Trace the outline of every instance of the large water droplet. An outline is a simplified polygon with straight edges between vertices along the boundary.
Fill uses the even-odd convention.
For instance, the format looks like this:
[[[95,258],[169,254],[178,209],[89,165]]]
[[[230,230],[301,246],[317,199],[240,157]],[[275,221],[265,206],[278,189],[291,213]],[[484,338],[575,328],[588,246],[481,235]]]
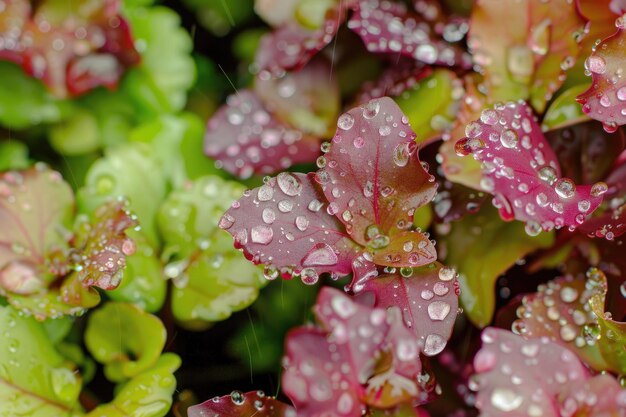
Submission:
[[[251,238],[252,242],[259,244],[266,245],[272,242],[273,236],[273,230],[271,227],[264,225],[259,225],[251,228]]]
[[[439,353],[445,348],[446,344],[446,340],[442,336],[435,334],[429,334],[426,338],[423,351],[426,356],[433,356]]]
[[[560,198],[567,199],[572,198],[575,194],[576,187],[574,182],[568,178],[563,178],[556,181],[554,188],[557,194]]]
[[[431,319],[435,321],[442,321],[446,318],[449,313],[451,308],[449,304],[445,302],[441,301],[432,301],[428,306],[428,314]]]
[[[306,254],[302,261],[302,265],[307,267],[312,266],[329,266],[336,265],[338,261],[337,255],[332,248],[332,247],[325,243],[318,243]]]
[[[286,172],[278,174],[277,179],[278,185],[282,192],[289,196],[296,196],[300,194],[302,190],[302,185],[298,179],[293,175]]]
[[[490,399],[492,405],[496,408],[500,410],[505,412],[509,412],[514,410],[520,407],[523,401],[523,398],[510,389],[502,388],[495,388],[492,393]]]
[[[350,130],[353,126],[355,121],[353,116],[352,115],[348,113],[344,113],[338,118],[337,125],[340,129],[345,130]]]

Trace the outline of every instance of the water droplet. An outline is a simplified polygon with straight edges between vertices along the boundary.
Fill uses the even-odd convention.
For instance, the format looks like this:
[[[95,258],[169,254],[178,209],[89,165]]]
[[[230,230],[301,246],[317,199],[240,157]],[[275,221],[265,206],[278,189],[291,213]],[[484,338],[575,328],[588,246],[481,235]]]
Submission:
[[[574,182],[568,178],[563,178],[556,181],[554,188],[557,194],[560,198],[567,199],[572,198],[575,194],[576,187]]]
[[[379,132],[380,136],[385,137],[390,135],[391,133],[391,127],[386,125],[382,125],[384,126],[379,127]]]
[[[492,393],[490,399],[492,405],[496,408],[500,410],[505,412],[509,412],[519,408],[523,401],[523,398],[511,390],[504,388],[495,388]]]
[[[445,302],[441,301],[432,301],[428,306],[428,314],[431,319],[435,321],[442,321],[446,318],[449,313],[451,308],[449,304]]]
[[[556,170],[552,167],[546,165],[539,169],[538,172],[539,179],[551,185],[557,180],[557,174]]]
[[[317,272],[312,268],[304,268],[301,272],[300,277],[302,282],[306,285],[313,285],[317,283],[319,279],[319,276]]]
[[[619,101],[626,101],[626,86],[624,87],[622,87],[617,90],[616,95]]]
[[[307,209],[313,212],[317,212],[323,207],[323,203],[320,201],[316,199],[310,201],[307,207],[309,208]]]
[[[499,116],[497,111],[493,109],[486,109],[481,112],[480,119],[485,124],[493,126],[494,125],[498,122]],[[466,136],[467,134],[467,128],[466,130]]]
[[[581,213],[585,213],[589,211],[591,205],[589,201],[587,200],[580,200],[578,203],[578,209]]]
[[[278,208],[280,212],[285,213],[291,212],[291,211],[293,208],[293,202],[290,200],[281,200],[278,204]]]
[[[263,225],[259,225],[251,228],[251,238],[252,242],[264,245],[271,243],[273,236],[273,230],[271,227]]]
[[[354,303],[353,303],[347,298],[343,296],[335,296],[331,301],[331,305],[336,314],[341,318],[346,319],[352,316],[356,313],[357,309]]]
[[[263,210],[262,214],[262,218],[264,222],[268,224],[272,224],[275,220],[276,218],[276,214],[273,209],[267,207]]]
[[[345,393],[342,393],[337,402],[337,410],[339,414],[347,415],[348,414],[352,411],[354,404],[352,397],[348,392],[343,392]]]
[[[358,149],[362,148],[365,142],[364,138],[360,136],[357,136],[353,141],[353,143],[354,147]]]
[[[268,201],[272,199],[273,198],[274,190],[270,185],[265,184],[260,187],[259,188],[257,194],[257,199],[260,201]]]
[[[482,132],[482,127],[480,123],[473,121],[466,125],[465,131],[465,135],[469,138],[474,138],[479,137]],[[494,112],[496,111],[492,110],[490,110]],[[481,121],[482,119],[482,114],[481,116]]]
[[[507,148],[512,149],[516,147],[518,142],[518,137],[514,130],[508,129],[503,129],[500,136],[500,141],[505,148]]]
[[[355,121],[354,117],[350,114],[348,113],[344,113],[338,118],[337,125],[340,129],[345,130],[350,130],[353,126]]]
[[[559,331],[560,336],[563,340],[564,341],[568,342],[574,340],[577,335],[577,333],[575,329],[572,325],[568,324],[566,324],[560,328],[560,333]]]
[[[456,271],[454,268],[443,266],[439,271],[438,276],[440,280],[445,281],[449,281],[455,278],[456,276]]]
[[[240,405],[244,404],[245,400],[245,398],[244,394],[240,391],[235,390],[231,392],[230,397],[231,397],[231,401],[236,405],[240,406]]]
[[[606,64],[605,60],[601,57],[596,55],[590,55],[585,61],[584,65],[586,69],[594,73],[598,74],[602,74],[606,72]]]
[[[332,247],[325,243],[317,243],[311,250],[302,260],[302,265],[307,267],[312,266],[329,266],[336,265],[338,261],[337,255],[332,248]]]
[[[439,335],[435,334],[429,334],[426,338],[423,351],[426,356],[433,356],[441,352],[445,348],[446,344],[446,340]]]
[[[299,231],[304,231],[308,228],[309,222],[309,220],[304,216],[297,216],[295,220],[295,224]]]
[[[227,213],[221,217],[221,218],[218,224],[218,226],[222,229],[227,230],[232,227],[235,221],[234,217]]]
[[[380,105],[378,101],[373,100],[366,104],[363,108],[363,117],[366,119],[371,119],[378,115],[380,109]]]
[[[409,143],[401,143],[396,146],[394,150],[393,157],[394,164],[400,167],[403,167],[407,165],[411,154],[409,147]]]
[[[302,190],[302,185],[298,179],[293,175],[286,172],[278,174],[277,179],[278,185],[283,193],[289,196],[296,196],[300,194]]]
[[[608,191],[608,186],[606,183],[602,182],[598,182],[594,184],[593,184],[590,192],[593,197],[598,197],[604,194]]]
[[[562,288],[561,288],[560,292],[559,292],[561,300],[564,302],[569,303],[576,301],[578,298],[578,291],[574,288],[566,286]]]

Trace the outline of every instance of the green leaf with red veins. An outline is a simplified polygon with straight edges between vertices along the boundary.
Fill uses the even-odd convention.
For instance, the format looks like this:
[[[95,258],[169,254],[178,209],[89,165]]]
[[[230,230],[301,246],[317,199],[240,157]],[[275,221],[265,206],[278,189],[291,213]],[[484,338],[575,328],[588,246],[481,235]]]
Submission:
[[[92,221],[83,223],[81,229],[77,235],[75,245],[76,249],[74,253],[70,254],[70,258],[77,257],[77,264],[75,268],[78,272],[77,277],[85,287],[95,286],[105,290],[110,290],[116,288],[120,282],[126,262],[126,256],[132,255],[136,249],[135,242],[126,235],[126,231],[131,228],[137,226],[136,218],[127,211],[125,202],[117,201],[108,203],[98,208],[95,213]]]
[[[275,78],[265,78],[257,77],[255,81],[254,90],[266,109],[281,121],[305,134],[320,137],[330,137],[333,133],[335,126],[335,122],[340,110],[340,103],[339,88],[336,77],[330,78],[331,66],[325,59],[315,59],[299,71],[286,73],[283,77]]]
[[[572,66],[578,55],[586,19],[580,15],[575,2],[567,0],[530,0],[526,1],[508,0],[481,0],[475,3],[471,17],[468,44],[473,54],[474,63],[483,69],[491,101],[529,99],[533,107],[539,112],[543,111],[546,103],[560,86],[564,79],[564,70]]]
[[[528,339],[547,337],[575,352],[586,363],[598,371],[606,370],[609,368],[601,353],[593,330],[597,328],[597,321],[594,314],[586,306],[593,292],[586,288],[584,279],[568,276],[555,279],[539,286],[537,293],[525,295],[522,300],[522,304],[516,311],[518,318],[513,325],[513,330]]]
[[[546,338],[526,340],[508,331],[488,327],[482,334],[483,346],[474,359],[474,367],[477,373],[470,382],[477,391],[476,405],[481,412],[480,416],[533,416],[560,417],[566,415],[595,415],[620,416],[626,406],[626,390],[621,388],[617,380],[609,375],[600,375],[592,378],[589,372],[573,352]]]
[[[4,48],[0,51],[0,58],[14,62],[22,66],[25,71],[35,78],[41,79],[57,96],[78,95],[100,86],[114,88],[125,69],[138,63],[140,59],[139,53],[135,50],[128,25],[119,13],[120,2],[100,1],[93,2],[81,1],[70,6],[62,2],[48,0],[36,5],[24,0],[10,1],[0,14],[0,33],[5,34],[7,41]]]
[[[2,233],[0,239],[0,290],[3,294],[10,293],[21,295],[27,295],[37,293],[45,289],[54,276],[66,274],[68,266],[63,256],[54,256],[62,253],[67,249],[71,226],[73,211],[74,198],[69,185],[62,180],[60,174],[42,165],[25,171],[11,171],[0,174],[0,218]]]
[[[606,276],[598,268],[592,268],[587,272],[588,282],[588,286],[592,288],[593,294],[587,303],[597,318],[598,327],[590,331],[598,338],[597,341],[600,351],[612,370],[620,374],[626,374],[626,323],[613,320],[610,313],[605,313],[605,301],[608,287]]]
[[[393,100],[385,97],[371,101],[363,106],[352,109],[338,118],[338,128],[329,151],[325,156],[326,166],[316,173],[316,179],[320,184],[329,203],[329,211],[337,216],[344,224],[351,238],[374,251],[388,247],[394,236],[411,228],[414,211],[432,200],[436,189],[434,178],[426,170],[418,158],[414,132],[410,128],[407,118]],[[418,233],[414,233],[416,249],[422,239]],[[423,248],[427,252],[434,253],[434,248]],[[410,263],[403,266],[420,266]]]
[[[238,391],[234,391],[229,395],[216,397],[188,408],[187,413],[188,417],[203,417],[209,415],[217,415],[225,417],[296,417],[296,412],[292,407],[278,400],[274,397],[266,396],[263,391],[252,391],[245,393]]]
[[[623,73],[626,68],[626,59],[624,59],[623,51],[626,46],[626,18],[620,17],[616,19],[617,32],[602,41],[585,61],[585,68],[592,76],[592,86],[576,98],[582,105],[583,112],[593,118],[602,122],[606,131],[611,133],[616,131],[618,126],[626,124],[626,84],[623,80]]]
[[[495,308],[495,284],[497,279],[520,259],[537,249],[551,247],[554,241],[554,235],[546,233],[533,237],[526,234],[522,225],[516,222],[506,223],[500,220],[495,210],[488,206],[484,206],[478,214],[466,216],[461,220],[450,224],[450,231],[438,235],[439,250],[445,264],[457,268],[461,290],[460,299],[463,307],[470,320],[479,327],[483,327],[491,323]]]
[[[166,333],[164,325],[157,317],[143,311],[131,304],[118,302],[109,302],[90,315],[85,332],[85,343],[90,353],[96,360],[104,365],[104,371],[106,376],[110,381],[121,382],[138,375],[153,367],[157,362],[165,345]]]
[[[494,195],[493,203],[499,210],[501,216],[505,221],[518,220],[526,222],[526,232],[533,236],[539,234],[542,230],[547,231],[565,226],[572,230],[584,222],[587,215],[591,213],[599,206],[608,187],[605,183],[599,182],[593,185],[576,185],[571,179],[562,177],[559,163],[554,152],[545,138],[530,109],[524,102],[509,102],[483,110],[479,120],[469,123],[466,127],[466,137],[455,144],[458,153],[464,155],[473,154],[474,159],[480,161],[483,174],[481,185],[484,190]]]
[[[437,262],[418,268],[402,268],[399,272],[403,275],[395,274],[383,275],[367,282],[361,293],[374,293],[376,307],[390,308],[396,306],[401,308],[404,323],[416,336],[422,353],[427,356],[434,356],[442,351],[451,335],[457,314],[459,290],[456,271]]]

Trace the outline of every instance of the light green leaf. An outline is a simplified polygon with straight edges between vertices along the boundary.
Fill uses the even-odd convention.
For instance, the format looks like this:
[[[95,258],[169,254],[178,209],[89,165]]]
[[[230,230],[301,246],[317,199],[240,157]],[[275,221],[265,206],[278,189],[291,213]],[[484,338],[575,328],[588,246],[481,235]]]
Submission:
[[[176,388],[176,380],[173,374],[180,365],[180,359],[177,355],[170,353],[165,353],[152,368],[142,373],[123,385],[118,387],[114,400],[110,403],[99,406],[83,417],[162,417],[166,415],[172,404],[172,396]]]
[[[28,157],[28,148],[24,143],[12,140],[9,140],[0,142],[0,171],[20,169],[27,169],[31,164]]]
[[[461,290],[460,300],[470,320],[479,327],[485,327],[491,322],[495,307],[495,283],[499,276],[510,268],[517,261],[537,249],[549,247],[554,243],[554,233],[542,233],[534,238],[525,233],[523,222],[503,222],[496,211],[491,205],[485,205],[478,214],[465,216],[461,221],[451,223],[450,233],[438,237],[440,251],[446,254],[444,261],[447,265],[457,268]]]
[[[195,11],[200,24],[217,36],[225,36],[235,27],[247,21],[254,16],[253,10],[254,0],[184,0],[184,4],[189,8]]]
[[[157,317],[143,311],[134,305],[120,302],[108,302],[101,308],[93,312],[89,318],[85,334],[85,343],[90,353],[96,360],[104,365],[104,371],[106,376],[110,381],[121,382],[136,376],[152,367],[157,361],[165,344],[166,334],[164,326]]]
[[[582,84],[570,88],[562,92],[549,106],[544,116],[541,127],[545,130],[549,130],[561,128],[584,122],[591,119],[583,113],[581,104],[576,101],[576,97],[581,94],[589,88],[589,84]]]
[[[0,386],[0,411],[2,416],[57,417],[79,416],[80,407],[78,400],[81,385],[80,378],[74,371],[74,367],[68,363],[55,349],[42,325],[31,318],[19,315],[17,311],[9,307],[0,307],[0,345]]]
[[[171,193],[160,209],[158,219],[159,229],[164,241],[163,260],[170,263],[165,267],[165,275],[174,280],[175,286],[172,298],[173,313],[178,320],[185,321],[199,320],[206,321],[224,320],[233,312],[246,307],[256,299],[259,290],[266,282],[260,269],[243,258],[239,252],[233,248],[232,239],[227,233],[217,227],[220,218],[234,200],[240,196],[244,189],[243,185],[214,176],[206,176],[198,179],[184,188]]]
[[[25,74],[21,68],[11,62],[0,61],[0,124],[15,129],[21,129],[44,123],[55,122],[63,118],[69,112],[69,103],[55,98],[49,93],[41,82]]]

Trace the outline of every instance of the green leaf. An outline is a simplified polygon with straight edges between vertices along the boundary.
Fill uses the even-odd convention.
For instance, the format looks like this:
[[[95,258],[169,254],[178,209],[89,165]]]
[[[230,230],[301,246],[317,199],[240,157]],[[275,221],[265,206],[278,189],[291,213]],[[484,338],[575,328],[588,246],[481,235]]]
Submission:
[[[564,91],[551,103],[546,112],[542,122],[542,129],[549,130],[565,127],[580,123],[590,119],[582,111],[582,106],[575,100],[577,96],[581,94],[589,88],[589,84],[582,84],[570,88]]]
[[[176,380],[173,374],[180,365],[180,359],[177,355],[170,353],[165,353],[152,368],[140,374],[128,382],[118,387],[114,400],[110,403],[99,406],[83,417],[162,417],[166,415],[172,403],[172,396],[176,388]]]
[[[217,36],[225,36],[234,28],[242,24],[251,19],[254,15],[253,9],[254,1],[250,0],[184,0],[184,4],[189,8],[195,11],[200,24]]]
[[[0,171],[20,169],[27,169],[31,164],[28,157],[28,147],[21,142],[10,140],[0,142]]]
[[[157,317],[143,311],[134,305],[120,302],[108,302],[101,308],[93,312],[89,318],[85,334],[85,343],[92,356],[99,362],[103,364],[106,377],[111,381],[120,382],[136,376],[152,367],[157,361],[165,344],[166,334],[164,326]]]
[[[97,120],[91,112],[76,108],[71,117],[51,128],[50,133],[50,142],[53,148],[58,152],[65,155],[78,155],[88,153],[97,150],[100,146],[100,138]]]
[[[417,139],[418,143],[440,134],[445,130],[450,128],[455,119],[457,109],[455,104],[458,99],[453,95],[461,89],[455,82],[457,78],[452,71],[441,69],[433,71],[433,74],[416,83],[413,87],[407,90],[400,96],[393,98],[408,118],[413,130],[418,133]]]
[[[93,164],[87,174],[84,187],[79,190],[77,198],[79,210],[84,213],[93,213],[95,208],[107,201],[123,196],[128,200],[130,209],[137,217],[143,232],[151,245],[157,247],[159,241],[155,224],[158,207],[167,194],[167,179],[166,174],[155,157],[151,145],[139,143],[133,143],[108,149],[104,157]]]
[[[596,342],[604,359],[612,370],[619,374],[626,374],[626,322],[620,322],[612,320],[611,316],[605,313],[605,301],[608,288],[607,279],[603,272],[596,268],[591,268],[587,273],[588,280],[587,284],[594,292],[588,302],[589,306],[596,316],[599,329],[598,338]]]
[[[444,262],[448,265],[457,268],[461,290],[460,300],[470,320],[479,327],[485,327],[491,322],[495,307],[495,283],[499,276],[510,268],[519,259],[524,257],[537,249],[550,247],[554,240],[554,233],[542,233],[534,238],[525,233],[523,222],[506,223],[500,219],[496,209],[486,204],[477,215],[469,215],[457,222],[451,223],[450,233],[438,237],[440,251],[446,254]]]
[[[43,123],[55,122],[63,118],[69,111],[68,102],[57,99],[51,95],[40,81],[28,76],[15,64],[0,60],[0,124],[15,129],[22,129]]]
[[[2,415],[9,416],[52,417],[67,417],[79,415],[80,407],[78,400],[81,385],[80,378],[74,371],[74,367],[68,363],[55,349],[42,325],[31,318],[23,316],[10,307],[0,307],[0,351],[4,353],[0,354],[0,400]]]
[[[175,286],[172,297],[172,307],[175,317],[183,322],[195,320],[210,321],[224,320],[233,312],[246,307],[256,299],[259,290],[266,282],[261,270],[243,258],[240,252],[234,249],[230,235],[217,227],[221,215],[244,190],[243,185],[214,176],[206,176],[186,185],[183,189],[177,190],[171,193],[160,209],[158,219],[159,229],[164,241],[163,260],[170,263],[164,268],[166,276],[174,280]]]
[[[136,8],[128,11],[126,15],[130,21],[137,50],[141,53],[142,61],[139,68],[131,70],[122,82],[121,89],[126,92],[138,104],[139,108],[151,109],[161,112],[180,111],[185,106],[187,90],[193,85],[196,76],[194,63],[191,54],[193,44],[189,35],[181,26],[180,18],[176,12],[161,6],[147,8]]]
[[[127,265],[124,271],[120,286],[116,289],[107,293],[110,298],[114,300],[136,304],[143,310],[153,313],[161,309],[165,300],[166,292],[166,282],[162,274],[162,265],[156,255],[155,251],[147,242],[146,238],[139,232],[134,232],[130,234],[136,242],[137,248],[135,253],[126,258]]]

